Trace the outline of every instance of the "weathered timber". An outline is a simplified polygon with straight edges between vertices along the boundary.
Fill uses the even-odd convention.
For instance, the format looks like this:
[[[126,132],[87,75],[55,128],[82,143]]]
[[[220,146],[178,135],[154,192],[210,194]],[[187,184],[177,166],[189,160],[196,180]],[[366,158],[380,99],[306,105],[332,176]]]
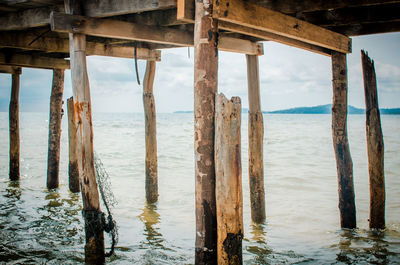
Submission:
[[[332,54],[333,97],[332,110],[332,129],[333,145],[335,153],[337,170],[338,182],[340,221],[342,228],[347,228],[351,229],[356,227],[356,211],[354,194],[353,173],[353,167],[347,134],[347,112],[348,108],[347,97],[347,69],[346,54],[333,51]]]
[[[64,69],[54,69],[50,101],[49,131],[48,146],[47,184],[47,188],[50,189],[58,188],[59,184],[59,169],[60,149],[61,129],[63,97],[64,83]]]
[[[248,91],[249,110],[248,113],[248,129],[249,159],[248,157],[249,164],[248,168],[249,172],[250,199],[251,205],[251,213],[252,221],[256,223],[260,223],[264,221],[266,216],[265,209],[264,173],[263,162],[263,136],[264,132],[263,117],[261,110],[259,79],[259,71],[258,56],[246,55],[247,67]]]
[[[30,55],[24,54],[7,54],[0,52],[0,64],[21,67],[39,68],[46,69],[70,69],[70,64],[68,60],[39,56]]]
[[[77,141],[77,126],[75,120],[74,104],[73,97],[69,97],[67,101],[68,117],[68,127],[69,149],[69,166],[68,170],[69,176],[69,187],[70,191],[75,193],[80,191],[79,174],[77,148],[78,150]]]
[[[296,18],[240,0],[214,0],[215,6],[213,16],[219,20],[260,30],[265,31],[286,37],[315,45],[344,53],[348,53],[351,52],[351,40],[347,37],[343,35],[306,22]]]
[[[13,31],[11,32],[0,32],[0,47],[11,48],[17,48],[25,50],[37,50],[47,52],[69,53],[69,39],[63,39],[43,36],[37,40],[37,36],[28,32],[17,32]],[[128,58],[130,59],[134,57],[134,47],[112,45],[93,42],[87,42],[86,47],[86,55],[110,56],[113,57]],[[161,61],[161,51],[138,47],[136,51],[136,55],[137,59]]]
[[[145,167],[146,180],[145,183],[146,195],[146,199],[148,203],[155,203],[158,199],[158,176],[157,155],[156,122],[156,117],[155,102],[153,92],[153,88],[156,66],[156,62],[147,61],[146,70],[144,79],[143,84],[143,101],[145,117],[145,143],[146,148]]]
[[[218,247],[217,248],[218,264],[234,265],[235,264],[242,264],[243,215],[241,167],[241,102],[239,97],[233,97],[230,101],[222,94],[216,95],[215,112],[215,161],[216,195]]]
[[[212,0],[204,0],[202,1],[196,1],[196,7],[194,39],[194,139],[195,161],[195,190],[196,212],[196,230],[195,253],[195,264],[217,264],[217,230],[216,213],[215,190],[214,136],[215,128],[215,98],[218,88],[218,76],[217,21],[212,18]]]
[[[396,21],[392,22],[393,21],[389,22],[364,23],[354,25],[336,26],[327,27],[330,29],[334,31],[339,32],[348,36],[355,36],[375,34],[381,33],[398,32],[400,31],[400,21]]]
[[[5,65],[0,65],[0,73],[8,74],[12,74],[16,71],[14,69],[16,68],[11,66]]]
[[[165,27],[151,26],[136,23],[107,19],[98,19],[81,16],[58,13],[51,13],[51,27],[53,31],[68,33],[79,33],[101,37],[140,41],[163,44],[173,45],[177,47],[189,47],[194,45],[193,38],[193,32],[185,31],[177,29]],[[224,51],[232,51],[247,54],[255,54],[259,55],[262,49],[260,44],[245,40],[224,37],[220,39],[221,44],[216,47]],[[222,39],[227,38],[227,40]]]
[[[20,177],[20,144],[19,121],[19,100],[20,82],[20,78],[21,70],[16,69],[12,75],[12,84],[10,101],[9,110],[9,137],[10,141],[9,146],[9,154],[10,158],[9,173],[10,180],[18,180]]]
[[[83,215],[85,222],[85,233],[86,237],[85,252],[85,262],[88,264],[103,264],[105,260],[104,249],[104,236],[102,219],[99,217],[103,214],[100,209],[100,203],[94,166],[93,135],[90,90],[86,62],[86,36],[82,34],[70,34],[71,74],[73,93],[75,118],[77,126],[78,152],[78,170],[81,178],[80,181],[83,206]],[[65,0],[65,8],[67,13],[74,14],[81,12],[79,0]]]
[[[363,50],[361,51],[363,74],[366,109],[366,136],[367,140],[368,162],[370,189],[370,213],[369,224],[370,228],[383,229],[385,228],[385,189],[384,166],[384,144],[378,102],[378,98],[376,77],[374,63]]]

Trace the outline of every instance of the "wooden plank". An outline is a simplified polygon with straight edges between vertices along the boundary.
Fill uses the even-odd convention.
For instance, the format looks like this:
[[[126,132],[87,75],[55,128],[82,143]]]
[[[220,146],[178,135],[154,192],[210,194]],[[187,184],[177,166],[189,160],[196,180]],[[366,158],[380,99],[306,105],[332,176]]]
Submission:
[[[19,118],[19,102],[20,80],[20,76],[21,72],[15,71],[12,75],[12,84],[9,111],[9,157],[10,161],[9,168],[9,178],[14,181],[19,180],[20,176],[20,141]]]
[[[68,60],[55,58],[35,56],[31,55],[19,54],[5,54],[0,52],[0,64],[14,66],[33,68],[52,69],[70,69],[70,64]]]
[[[378,98],[376,77],[374,63],[363,50],[361,51],[363,75],[365,97],[366,109],[366,135],[367,141],[368,163],[370,190],[370,204],[369,227],[376,229],[385,229],[385,188],[384,165],[384,144],[378,102]]]
[[[241,102],[239,97],[233,97],[230,101],[222,94],[216,95],[215,112],[215,122],[216,126],[215,133],[215,179],[216,197],[218,242],[217,253],[219,265],[242,265],[242,259],[243,219],[242,181],[241,154]]]
[[[234,32],[262,39],[266,41],[273,41],[277,42],[294,47],[306,50],[327,56],[331,56],[331,50],[326,48],[304,42],[286,37],[276,34],[243,26],[234,24],[229,22],[219,21],[219,28],[225,30]]]
[[[146,199],[148,203],[155,203],[158,199],[158,174],[157,151],[157,144],[156,121],[156,115],[155,102],[153,92],[153,87],[155,75],[156,66],[156,62],[148,61],[146,65],[146,70],[144,79],[143,84],[143,101],[145,117],[145,145],[146,149],[145,162],[145,170],[146,178],[145,185],[146,195]]]
[[[176,0],[99,0],[85,0],[83,7],[83,14],[89,17],[103,17],[121,15],[155,10],[160,9],[167,9],[176,7]]]
[[[217,228],[216,213],[215,190],[214,136],[215,128],[215,98],[218,88],[218,50],[216,49],[218,28],[216,20],[212,18],[212,4],[206,4],[202,1],[196,1],[196,19],[194,35],[194,139],[195,161],[195,191],[196,215],[195,264],[217,264]]]
[[[396,32],[400,32],[400,24],[399,20],[394,22],[385,22],[379,23],[381,22],[362,24],[338,26],[327,27],[334,31],[350,36],[357,36],[375,34],[383,33]]]
[[[58,188],[59,184],[59,170],[60,150],[61,128],[63,98],[64,82],[64,69],[53,69],[53,75],[52,86],[50,100],[49,130],[48,141],[47,178],[47,189],[53,189]]]
[[[259,56],[264,54],[263,45],[262,43],[258,43],[247,40],[242,39],[223,36],[224,37],[220,37],[218,43],[218,47],[221,51],[234,52],[245,54],[254,55],[259,55]]]
[[[351,229],[356,228],[356,212],[354,191],[353,170],[353,165],[348,141],[347,130],[347,109],[348,111],[347,94],[348,90],[347,83],[347,69],[346,54],[333,51],[332,54],[332,76],[333,92],[332,115],[332,130],[333,144],[335,153],[337,170],[338,183],[339,203],[340,219],[341,227]]]
[[[195,0],[177,0],[177,20],[188,23],[194,23],[195,13]]]
[[[14,67],[12,66],[4,65],[0,65],[0,73],[8,74],[19,73],[17,72],[21,73],[21,68]]]
[[[261,110],[259,76],[259,70],[258,57],[251,55],[246,55],[247,69],[248,91],[249,110],[248,113],[248,151],[249,155],[248,160],[248,165],[250,194],[251,217],[253,222],[257,223],[261,223],[266,219],[265,206],[264,175],[263,158],[263,141],[264,133],[263,116]]]
[[[25,50],[38,50],[46,52],[69,53],[69,39],[64,39],[48,37],[43,36],[43,37],[37,39],[37,36],[28,32],[14,32],[0,32],[0,47],[24,49]],[[87,55],[107,56],[111,57],[130,58],[128,59],[134,58],[134,47],[110,45],[93,42],[87,42],[87,47],[86,51]],[[153,61],[161,61],[161,51],[137,47],[137,59]]]
[[[75,119],[77,126],[78,152],[78,170],[81,178],[80,181],[83,206],[83,217],[85,221],[85,264],[104,264],[105,260],[104,247],[104,225],[102,219],[103,214],[100,207],[100,199],[94,166],[93,135],[90,90],[86,59],[86,36],[82,34],[70,34],[71,74],[73,92]],[[65,8],[67,13],[73,14],[81,12],[80,7],[81,0],[65,0]]]
[[[213,13],[213,16],[219,20],[228,22],[272,33],[293,39],[341,52],[346,53],[351,52],[351,40],[345,36],[295,18],[281,13],[246,2],[238,0],[214,0],[215,6]]]
[[[69,161],[68,174],[69,172],[69,188],[71,192],[79,192],[80,190],[78,162],[78,158],[77,151],[78,153],[77,138],[77,127],[75,119],[74,104],[73,97],[69,97],[67,101],[68,121],[68,127]]]

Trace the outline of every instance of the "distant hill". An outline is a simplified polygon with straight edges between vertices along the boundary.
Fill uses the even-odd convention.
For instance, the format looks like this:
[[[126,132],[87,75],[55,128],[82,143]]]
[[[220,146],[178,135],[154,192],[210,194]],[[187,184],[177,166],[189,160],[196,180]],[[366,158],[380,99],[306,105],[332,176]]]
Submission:
[[[262,113],[267,114],[331,114],[331,110],[332,106],[331,104],[327,104],[325,105],[321,105],[310,107],[299,107],[293,108],[274,111],[262,111]],[[385,115],[400,115],[400,108],[382,108],[384,109],[380,109],[380,114]],[[365,114],[365,110],[350,105],[349,107],[348,105],[348,114]],[[193,113],[193,111],[176,111],[173,113]],[[242,108],[242,113],[248,113],[248,109],[246,108]]]
[[[310,107],[300,107],[281,110],[266,112],[262,112],[264,113],[275,114],[330,114],[331,112],[332,105],[330,104],[325,104],[327,105],[322,105]],[[384,109],[380,109],[380,114],[389,115],[399,115],[400,113],[400,108],[392,108],[388,109],[382,108]],[[351,106],[348,106],[348,114],[365,114],[365,110]]]

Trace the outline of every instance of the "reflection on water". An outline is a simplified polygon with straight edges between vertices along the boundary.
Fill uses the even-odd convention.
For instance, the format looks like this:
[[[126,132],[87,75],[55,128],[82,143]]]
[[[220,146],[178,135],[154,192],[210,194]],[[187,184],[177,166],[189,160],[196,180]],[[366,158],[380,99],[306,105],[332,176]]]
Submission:
[[[163,235],[159,232],[159,228],[157,226],[160,222],[160,216],[157,211],[157,206],[154,204],[146,204],[142,210],[142,213],[137,217],[142,221],[144,225],[144,229],[143,234],[147,240],[144,242],[142,242],[143,248],[147,248],[148,245],[152,246],[152,249],[166,249],[163,244],[164,242]]]

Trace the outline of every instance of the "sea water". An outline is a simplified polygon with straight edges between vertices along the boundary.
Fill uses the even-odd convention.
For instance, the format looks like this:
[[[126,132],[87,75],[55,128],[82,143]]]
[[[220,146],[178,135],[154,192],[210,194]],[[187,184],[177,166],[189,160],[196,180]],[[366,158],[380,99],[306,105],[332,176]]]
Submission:
[[[245,264],[400,264],[400,116],[382,115],[382,123],[385,146],[386,210],[386,228],[383,232],[368,230],[369,197],[368,170],[364,115],[349,115],[348,120],[349,143],[353,162],[358,230],[341,230],[339,220],[336,167],[332,143],[330,115],[264,115],[264,164],[267,220],[261,225],[252,224],[250,216],[247,151],[247,114],[242,114],[242,164],[244,223],[243,258]],[[144,115],[131,113],[115,114],[95,113],[93,117],[94,147],[111,179],[111,188],[118,203],[112,211],[119,228],[119,239],[114,256],[106,259],[109,264],[194,264],[195,216],[193,129],[193,114],[157,114],[159,202],[148,206],[145,201],[145,145]],[[61,144],[60,169],[60,188],[50,192],[46,188],[48,125],[48,113],[24,113],[20,114],[21,150],[21,181],[11,183],[8,178],[9,156],[8,113],[0,113],[0,264],[75,264],[84,262],[84,236],[81,195],[68,192],[68,141],[67,118],[63,117]],[[106,239],[106,247],[110,247],[110,240]]]

